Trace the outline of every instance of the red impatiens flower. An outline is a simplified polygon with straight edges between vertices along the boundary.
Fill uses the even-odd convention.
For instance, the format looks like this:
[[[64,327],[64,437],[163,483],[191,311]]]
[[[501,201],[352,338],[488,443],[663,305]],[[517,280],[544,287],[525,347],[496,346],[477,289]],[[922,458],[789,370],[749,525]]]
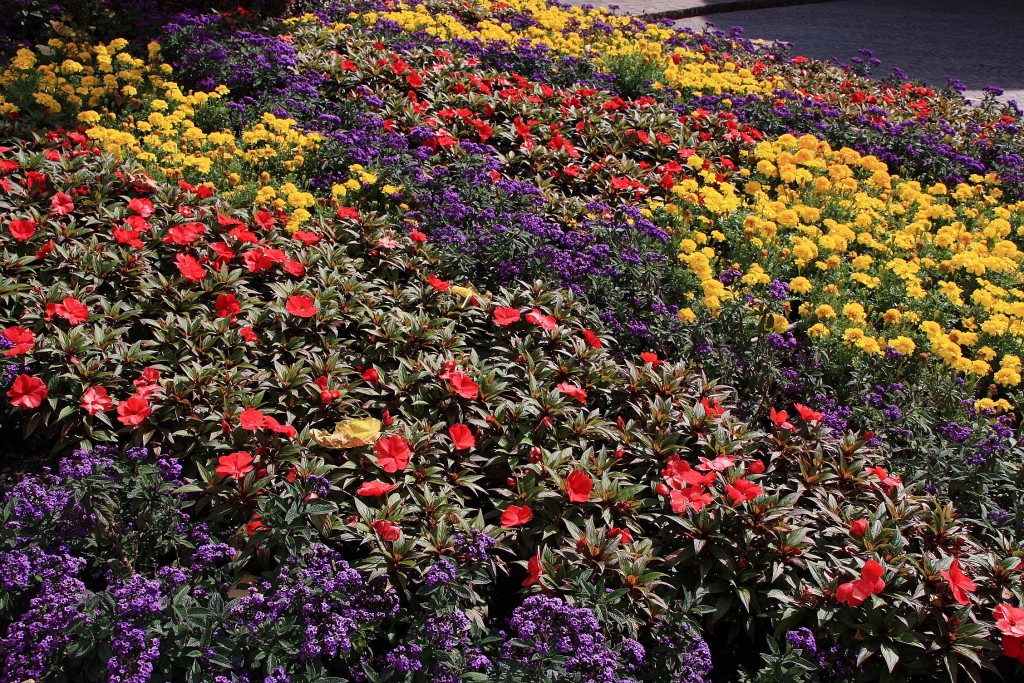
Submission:
[[[583,335],[586,342],[591,348],[597,349],[602,347],[602,343],[601,338],[596,335],[592,330],[585,328],[583,330]]]
[[[770,418],[773,423],[778,429],[795,430],[795,428],[788,420],[789,416],[787,411],[777,411],[773,408],[770,409]]]
[[[950,586],[954,598],[960,605],[968,605],[971,601],[966,593],[975,591],[977,587],[972,580],[963,573],[959,565],[958,559],[954,558],[948,571],[944,570],[940,570],[940,574],[946,579]]]
[[[387,542],[392,542],[396,541],[400,538],[402,533],[400,528],[389,521],[385,520],[377,520],[370,525],[381,539]]]
[[[539,582],[543,572],[542,573],[541,559],[539,555],[536,555],[527,562],[527,578],[522,582],[522,586],[529,586]]]
[[[447,380],[453,392],[462,397],[468,399],[476,399],[478,396],[479,387],[475,381],[466,374],[461,371],[456,370],[448,373]]]
[[[499,307],[495,309],[493,317],[495,323],[500,326],[505,327],[509,326],[520,320],[522,317],[521,313],[518,309],[509,307]]]
[[[886,487],[888,492],[891,492],[892,488],[896,486],[902,486],[901,478],[897,475],[890,475],[883,467],[870,467],[865,469],[865,471],[876,476],[881,484]]]
[[[316,306],[313,298],[303,295],[292,295],[286,304],[286,309],[293,315],[303,318],[309,318],[315,316],[318,310]]]
[[[435,275],[431,274],[428,278],[428,283],[434,290],[444,292],[442,291],[447,291],[450,287],[450,282],[441,279]]]
[[[254,220],[259,227],[265,230],[271,230],[277,222],[277,219],[270,213],[264,210],[259,210],[254,216]]]
[[[10,388],[6,393],[12,405],[25,410],[33,409],[40,406],[49,393],[44,382],[38,378],[24,374],[20,374],[15,379]]]
[[[78,299],[71,297],[67,297],[60,303],[48,304],[46,308],[46,316],[56,315],[62,317],[72,324],[78,324],[86,321],[89,316],[88,308]]]
[[[143,218],[148,218],[154,213],[154,206],[151,200],[144,198],[133,198],[128,205],[128,209],[138,214]]]
[[[802,419],[806,422],[821,420],[823,417],[823,413],[815,411],[799,403],[795,403],[794,406]]]
[[[851,522],[850,529],[851,536],[862,537],[866,534],[868,527],[868,520],[861,518]]]
[[[276,433],[284,435],[287,438],[294,438],[298,432],[293,425],[283,425],[276,419],[270,416],[266,416],[264,419],[264,427]]]
[[[383,496],[396,488],[396,484],[387,483],[375,478],[375,480],[362,483],[356,493],[359,495],[369,497],[378,497]]]
[[[38,225],[37,221],[32,218],[27,219],[14,219],[9,223],[8,228],[13,238],[19,241],[25,241],[29,239],[33,236]]]
[[[320,376],[315,380],[315,384],[320,388],[320,392],[321,402],[326,405],[339,398],[341,393],[340,390],[333,389],[329,389],[329,380],[327,376]]]
[[[733,501],[735,505],[745,501],[753,499],[762,494],[763,490],[760,486],[749,481],[743,478],[738,478],[729,485],[725,487],[727,493]]]
[[[720,455],[711,460],[703,456],[699,456],[700,463],[696,467],[697,470],[704,471],[712,470],[716,472],[722,472],[727,470],[735,464],[735,460],[733,456],[729,455]]]
[[[376,464],[388,473],[394,473],[404,469],[408,466],[410,457],[412,453],[406,440],[398,434],[378,440],[374,445],[373,452],[377,456]]]
[[[883,567],[874,560],[868,560],[862,569],[860,579],[839,585],[836,591],[836,597],[839,602],[847,604],[852,607],[856,607],[862,604],[868,597],[881,593],[886,585],[885,581],[881,578],[884,573]]]
[[[263,427],[266,422],[266,415],[255,408],[250,407],[243,410],[239,417],[242,428],[250,431],[254,431]]]
[[[84,392],[81,406],[88,414],[93,415],[109,410],[113,405],[113,401],[104,387],[91,387]]]
[[[996,620],[996,625],[1002,635],[1002,648],[1005,655],[1015,659],[1024,665],[1024,609],[1005,603],[997,606],[994,610],[993,615]]]
[[[175,260],[178,270],[182,277],[188,280],[196,282],[202,281],[205,278],[206,272],[205,268],[193,257],[187,254],[177,254]]]
[[[240,329],[239,333],[246,342],[253,343],[257,341],[258,337],[251,326],[247,326]]]
[[[608,538],[618,538],[621,544],[631,543],[633,539],[631,531],[627,528],[621,528],[612,526],[608,532]]]
[[[251,536],[262,530],[267,530],[272,528],[266,524],[258,513],[254,513],[251,518],[251,521],[246,524],[246,532],[247,536]]]
[[[218,295],[215,304],[217,318],[225,318],[229,317],[233,320],[241,311],[240,303],[236,297],[231,293]]]
[[[448,431],[456,450],[467,450],[475,446],[476,442],[476,438],[468,426],[460,423],[451,426]]]
[[[704,409],[705,415],[712,418],[716,418],[724,414],[725,410],[720,404],[717,398],[713,398],[703,397],[701,400],[701,404]]]
[[[658,358],[657,353],[651,352],[643,352],[639,355],[645,364],[656,366],[663,364],[664,360]]]
[[[502,527],[508,528],[527,524],[533,517],[532,509],[528,506],[519,506],[511,505],[503,513],[500,520]]]
[[[311,246],[317,243],[321,240],[321,236],[316,233],[308,231],[297,231],[291,235],[292,237],[307,246]]]
[[[564,382],[557,385],[556,389],[562,394],[576,399],[581,403],[585,404],[587,400],[587,394],[584,389],[571,383]]]
[[[364,370],[361,374],[361,378],[365,381],[369,383],[377,383],[379,380],[379,372],[375,368],[371,367]]]
[[[415,229],[410,232],[410,237],[413,241],[423,243],[427,241],[427,237],[425,233]]]
[[[341,218],[359,219],[359,214],[358,210],[350,207],[341,207],[337,210],[336,215]]]
[[[553,330],[557,328],[557,322],[554,317],[544,314],[538,309],[534,308],[524,316],[526,321],[532,324],[540,326],[543,330]]]
[[[68,215],[74,211],[74,203],[71,196],[62,192],[57,192],[51,199],[51,210],[53,214],[60,216]]]
[[[585,472],[581,470],[575,470],[566,478],[566,490],[570,502],[588,502],[593,488],[593,482],[590,476]]]
[[[26,328],[15,326],[4,328],[2,333],[14,346],[3,353],[7,357],[24,354],[34,349],[35,337],[34,333]]]
[[[34,255],[34,259],[38,260],[43,258],[55,249],[56,245],[55,241],[53,239],[49,239],[43,246],[38,249]]]
[[[706,486],[716,481],[716,474],[712,472],[701,474],[691,468],[690,464],[682,459],[677,455],[671,455],[668,460],[665,468],[661,473],[665,483],[672,488],[682,488],[687,485],[696,486]]]
[[[215,470],[216,474],[223,477],[230,477],[236,480],[241,479],[254,470],[253,458],[248,452],[238,451],[225,456],[221,456],[218,460],[218,465]]]
[[[682,489],[673,490],[669,491],[671,507],[675,513],[680,514],[684,512],[689,508],[698,513],[704,506],[710,504],[713,499],[711,493],[701,486],[688,486]]]
[[[761,460],[757,459],[759,460],[755,460],[749,465],[748,470],[751,474],[760,474],[764,472],[766,468],[765,463]]]
[[[147,399],[140,396],[136,395],[118,403],[117,408],[118,420],[123,424],[127,426],[135,426],[141,424],[152,412],[151,408]]]
[[[306,271],[304,264],[297,260],[293,259],[287,259],[283,266],[283,270],[287,273],[295,277],[303,277]]]

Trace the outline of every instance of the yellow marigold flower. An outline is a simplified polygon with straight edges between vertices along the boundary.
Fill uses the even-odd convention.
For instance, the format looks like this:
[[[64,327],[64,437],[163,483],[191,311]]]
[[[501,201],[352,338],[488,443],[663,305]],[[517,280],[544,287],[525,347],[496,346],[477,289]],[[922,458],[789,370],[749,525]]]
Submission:
[[[696,319],[696,315],[692,309],[688,307],[679,310],[678,316],[680,320],[684,323],[688,323],[692,322]]]
[[[915,342],[909,338],[901,335],[891,339],[888,341],[888,345],[904,356],[908,356],[914,352],[916,348]]]
[[[883,321],[888,324],[899,324],[901,321],[903,316],[899,310],[894,308],[889,308],[883,315]]]
[[[813,285],[808,279],[802,276],[795,277],[789,283],[790,290],[795,293],[800,294],[804,294],[813,290]]]
[[[864,329],[853,327],[855,328],[846,328],[844,332],[844,343],[848,345],[855,344],[860,340],[864,338],[865,334]]]
[[[855,322],[859,322],[862,323],[866,321],[866,313],[864,307],[860,303],[854,302],[844,305],[843,312],[844,316]]]
[[[828,327],[821,323],[816,323],[807,330],[808,335],[813,338],[825,338],[831,333]]]
[[[1004,367],[993,375],[993,381],[997,384],[1004,386],[1017,386],[1022,381],[1021,373],[1012,369]]]
[[[827,304],[819,305],[815,310],[815,315],[819,318],[824,319],[828,319],[835,318],[836,314],[832,306]]]

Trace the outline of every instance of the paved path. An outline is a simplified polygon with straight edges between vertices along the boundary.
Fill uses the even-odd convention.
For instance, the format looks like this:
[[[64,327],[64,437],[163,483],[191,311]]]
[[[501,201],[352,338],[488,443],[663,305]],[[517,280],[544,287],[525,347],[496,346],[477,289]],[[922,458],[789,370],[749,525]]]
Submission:
[[[733,7],[733,0],[590,0],[600,6],[618,5],[620,14],[666,14],[689,17],[678,20],[676,25],[700,28],[712,21],[720,28],[744,27],[744,37],[791,42],[794,53],[826,60],[834,57],[843,63],[856,55],[859,48],[869,48],[883,64],[875,72],[882,77],[895,67],[934,86],[944,86],[947,77],[956,78],[968,86],[968,96],[977,97],[984,86],[998,86],[1006,91],[1002,99],[1014,99],[1024,106],[1024,0],[840,0],[792,5],[793,0],[759,0],[762,9],[743,11],[720,11]],[[767,7],[775,3],[792,6]],[[583,0],[570,0],[581,5]]]

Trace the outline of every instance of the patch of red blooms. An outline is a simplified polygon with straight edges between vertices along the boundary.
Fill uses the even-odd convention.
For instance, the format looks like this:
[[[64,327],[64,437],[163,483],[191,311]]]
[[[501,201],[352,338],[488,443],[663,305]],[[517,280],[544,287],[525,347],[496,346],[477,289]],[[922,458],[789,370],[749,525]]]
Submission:
[[[836,597],[839,602],[847,604],[852,607],[860,606],[869,596],[880,594],[885,588],[886,584],[882,577],[885,569],[875,560],[868,560],[862,569],[860,579],[844,583],[838,586],[836,590]]]

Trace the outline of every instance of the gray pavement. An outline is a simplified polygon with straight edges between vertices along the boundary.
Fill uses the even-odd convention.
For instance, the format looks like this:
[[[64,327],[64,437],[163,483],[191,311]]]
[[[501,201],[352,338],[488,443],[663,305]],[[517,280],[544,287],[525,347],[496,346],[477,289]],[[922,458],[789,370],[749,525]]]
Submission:
[[[793,45],[793,53],[826,60],[834,57],[845,64],[863,48],[870,49],[883,64],[874,71],[879,76],[888,75],[893,67],[901,67],[909,76],[938,87],[945,86],[947,76],[965,83],[970,97],[980,97],[982,87],[997,86],[1006,91],[1001,100],[1014,99],[1024,106],[1024,0],[836,0],[827,2],[800,0],[755,0],[761,9],[731,12],[736,0],[590,0],[598,6],[618,5],[620,13],[683,17],[675,25],[701,29],[709,21],[721,28],[744,27],[743,37],[786,41]],[[571,0],[581,5],[584,0]]]

